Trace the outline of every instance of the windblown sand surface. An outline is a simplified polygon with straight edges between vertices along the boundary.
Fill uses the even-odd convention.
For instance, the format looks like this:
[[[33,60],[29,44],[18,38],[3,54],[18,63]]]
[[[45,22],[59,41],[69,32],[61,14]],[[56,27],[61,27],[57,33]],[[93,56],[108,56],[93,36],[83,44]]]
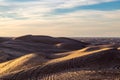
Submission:
[[[0,80],[119,80],[120,78],[120,49],[118,45],[117,46],[112,44],[98,45],[91,45],[90,43],[78,41],[73,39],[65,38],[61,37],[59,38],[55,38],[47,36],[38,36],[26,35],[28,36],[24,36],[3,41],[0,44],[0,51],[1,49],[0,56]]]

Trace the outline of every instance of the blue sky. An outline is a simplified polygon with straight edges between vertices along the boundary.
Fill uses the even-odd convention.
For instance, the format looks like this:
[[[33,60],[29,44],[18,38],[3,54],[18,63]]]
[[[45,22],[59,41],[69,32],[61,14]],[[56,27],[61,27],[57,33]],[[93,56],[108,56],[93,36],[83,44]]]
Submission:
[[[80,6],[82,5],[78,6],[80,5],[70,8],[60,9],[56,9],[54,12],[54,13],[59,14],[69,13],[72,12],[82,10],[95,10],[108,11],[113,11],[111,10],[115,11],[113,10],[119,10],[120,8],[120,1],[115,1],[111,2],[107,2],[98,4],[88,5]]]
[[[18,36],[27,34],[42,35],[61,36],[68,36],[77,37],[75,36],[82,37],[120,37],[120,5],[120,0],[0,0],[0,36]]]

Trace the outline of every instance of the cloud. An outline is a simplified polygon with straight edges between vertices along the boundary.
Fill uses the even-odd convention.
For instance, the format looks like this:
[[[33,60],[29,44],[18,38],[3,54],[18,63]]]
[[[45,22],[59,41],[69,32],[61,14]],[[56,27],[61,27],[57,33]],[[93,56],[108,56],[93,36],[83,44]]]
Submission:
[[[83,10],[87,8],[83,6],[85,6],[85,5],[89,7],[91,10],[90,6],[87,5],[101,4],[99,3],[113,2],[118,0],[88,0],[90,1],[86,0],[58,0],[60,1],[56,0],[33,0],[35,1],[31,0],[23,0],[25,1],[21,0],[1,0],[2,3],[0,3],[1,4],[0,9],[1,13],[1,17],[6,17],[14,19],[41,19],[46,18],[53,15],[59,14],[63,13],[61,14],[68,12],[66,13],[70,13],[74,11],[79,11],[79,10],[78,6],[82,6],[80,8],[80,10],[83,5],[82,11]],[[93,8],[93,7],[95,8],[96,6],[91,7]],[[101,7],[101,6],[102,5],[98,6]],[[106,7],[102,8],[105,9],[105,8]],[[114,7],[113,5],[112,7]],[[110,8],[111,10],[111,7]]]
[[[6,0],[4,1],[11,2],[29,2],[34,0]]]
[[[85,5],[81,6],[81,5],[70,8],[65,8],[63,9],[64,8],[56,9],[50,14],[52,14],[57,15],[69,13],[82,10],[95,10],[102,11],[106,11],[119,10],[120,8],[119,4],[120,2],[120,1],[117,1],[113,2],[108,2],[104,3],[94,4],[90,5],[89,3],[89,5]]]
[[[62,4],[58,7],[61,8],[70,8],[78,6],[90,5],[104,3],[104,2],[108,2],[117,1],[115,0],[65,0],[67,1],[64,0],[64,4]]]
[[[82,11],[77,11],[72,13],[61,15],[56,15],[50,16],[46,19],[44,18],[40,20],[41,19],[37,19],[21,20],[16,20],[8,18],[3,18],[3,20],[0,20],[0,24],[1,24],[0,30],[5,31],[4,35],[8,35],[9,34],[14,35],[18,36],[16,35],[31,34],[29,33],[34,34],[48,35],[57,36],[120,36],[118,33],[119,33],[120,29],[119,24],[120,26],[119,20],[120,22],[120,10],[112,11],[102,11],[90,10],[88,11],[84,10]],[[1,34],[3,34],[2,32]]]
[[[33,0],[35,1],[31,0],[1,0],[0,3],[1,7],[0,5],[0,11],[4,14],[2,15],[8,17],[5,15],[8,15],[8,13],[14,13],[10,15],[12,15],[11,18],[14,18],[13,15],[16,14],[17,18],[20,17],[24,18],[23,17],[27,18],[25,17],[29,18],[34,17],[36,18],[37,17],[44,16],[53,12],[58,9],[58,10],[61,9],[61,10],[63,9],[65,11],[64,9],[68,8],[69,9],[74,8],[78,6],[90,5],[103,3],[107,2],[118,1],[116,0],[58,0],[60,1],[56,0]]]
[[[113,35],[114,36],[120,36],[118,33],[119,33],[120,29],[119,27],[120,23],[119,24],[120,18],[120,10],[118,9],[106,11],[99,10],[93,9],[83,9],[79,10],[71,11],[65,14],[60,14],[58,15],[52,14],[52,12],[54,13],[55,10],[60,9],[70,9],[75,8],[79,6],[90,6],[95,5],[112,2],[113,2],[118,0],[33,0],[35,1],[27,0],[8,0],[0,0],[0,30],[4,32],[1,32],[0,35],[17,35],[30,34],[41,34],[45,35],[62,36],[102,36],[102,35],[106,36],[110,34],[111,32]]]

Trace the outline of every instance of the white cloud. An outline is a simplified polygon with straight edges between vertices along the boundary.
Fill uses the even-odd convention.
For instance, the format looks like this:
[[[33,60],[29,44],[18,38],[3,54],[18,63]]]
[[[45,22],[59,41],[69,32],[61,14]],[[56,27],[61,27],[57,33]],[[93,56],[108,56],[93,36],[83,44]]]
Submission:
[[[1,35],[7,35],[9,34],[14,35],[18,36],[16,35],[31,34],[29,33],[34,34],[48,35],[59,36],[78,36],[108,36],[106,35],[115,36],[120,36],[118,33],[119,33],[120,29],[119,24],[120,26],[119,20],[120,22],[120,10],[112,11],[97,11],[93,10],[89,11],[90,12],[83,10],[85,11],[79,11],[71,13],[65,15],[61,15],[49,16],[49,18],[48,19],[42,18],[44,19],[37,19],[21,20],[17,20],[6,18],[2,18],[4,19],[0,20],[0,30],[4,31],[6,33],[1,33]],[[113,34],[110,34],[111,33]]]
[[[63,3],[65,4],[61,4],[61,5],[57,7],[60,8],[69,8],[78,6],[89,5],[102,3],[107,2],[116,1],[114,0],[67,0]]]
[[[10,8],[9,10],[3,11],[0,12],[0,35],[16,35],[30,34],[28,33],[35,34],[53,35],[56,36],[75,36],[73,35],[80,36],[98,36],[103,35],[107,36],[112,30],[113,36],[120,36],[118,33],[120,30],[120,26],[119,28],[120,22],[119,24],[120,18],[120,10],[112,11],[105,11],[87,10],[83,10],[69,13],[65,14],[55,15],[47,14],[49,13],[56,9],[61,8],[70,8],[78,6],[97,4],[105,2],[116,1],[114,0],[40,0],[33,2],[23,2],[25,3],[12,2],[10,3],[0,0],[0,5],[2,6],[6,6]],[[15,16],[11,17],[6,15],[7,14],[16,14],[16,17],[21,18],[28,18],[26,19],[16,19]],[[107,32],[106,34],[102,34],[105,32]]]
[[[55,10],[56,9],[70,8],[78,6],[88,5],[97,4],[105,2],[109,2],[114,1],[116,0],[37,0],[30,2],[32,1],[28,2],[30,1],[24,2],[5,2],[5,0],[1,0],[0,3],[1,6],[4,6],[1,8],[3,8],[1,12],[2,12],[4,16],[9,13],[12,13],[17,14],[17,17],[22,17],[33,18],[31,19],[43,16]],[[15,17],[10,17],[13,18]],[[7,9],[8,8],[10,9]]]

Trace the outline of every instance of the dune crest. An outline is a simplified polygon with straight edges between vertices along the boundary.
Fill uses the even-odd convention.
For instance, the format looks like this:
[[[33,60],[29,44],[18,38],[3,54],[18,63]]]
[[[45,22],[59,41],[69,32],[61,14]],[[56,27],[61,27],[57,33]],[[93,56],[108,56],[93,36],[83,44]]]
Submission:
[[[0,71],[0,75],[6,74],[12,72],[16,71],[30,68],[38,65],[42,65],[44,63],[48,61],[48,59],[47,59],[43,56],[42,56],[39,54],[32,53],[32,54],[25,55],[19,58],[9,61],[5,62],[0,64],[0,69],[3,69],[1,70]]]
[[[120,67],[120,52],[119,45],[111,44],[94,44],[94,45],[87,42],[84,42],[68,38],[60,37],[55,37],[57,38],[46,36],[41,36],[35,35],[37,36],[29,35],[19,37],[15,38],[11,38],[11,39],[1,43],[0,48],[1,49],[0,56],[0,62],[1,60],[0,67],[0,80],[62,80],[85,80],[89,79],[94,80],[104,80],[104,79],[108,80],[112,80],[112,76],[116,79],[120,79],[120,71],[119,73]]]

